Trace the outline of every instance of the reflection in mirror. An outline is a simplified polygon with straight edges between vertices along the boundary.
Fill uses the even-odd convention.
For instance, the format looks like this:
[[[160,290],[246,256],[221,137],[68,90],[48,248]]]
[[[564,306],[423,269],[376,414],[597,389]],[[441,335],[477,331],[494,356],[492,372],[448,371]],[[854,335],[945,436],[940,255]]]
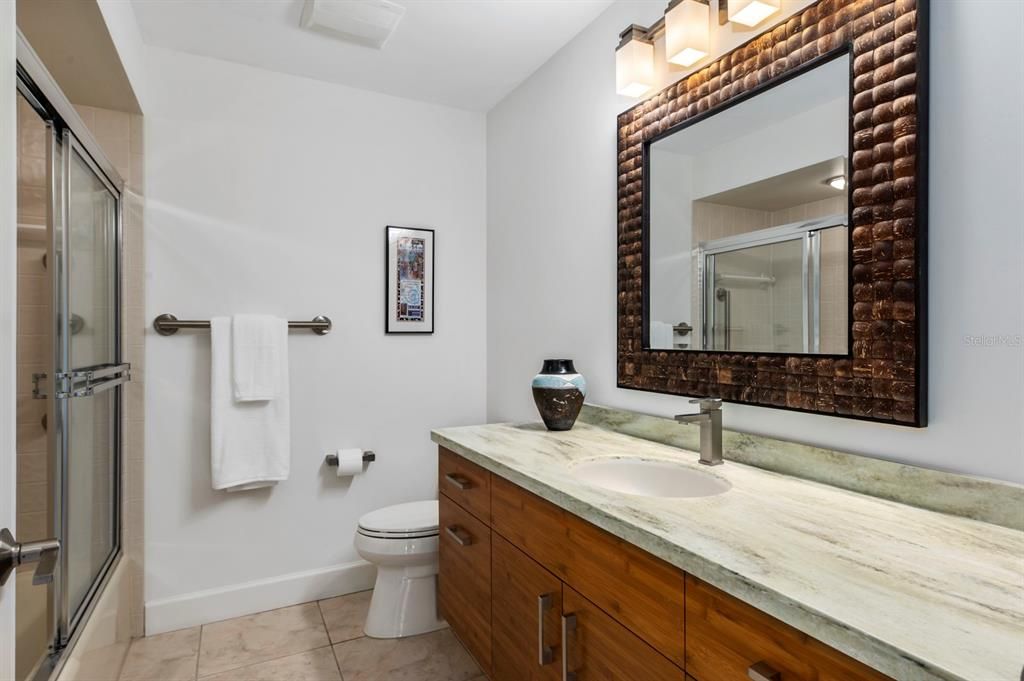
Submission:
[[[848,255],[846,167],[849,144],[850,58],[845,55],[651,143],[648,152],[649,325],[650,349],[663,349],[832,354],[848,354]]]

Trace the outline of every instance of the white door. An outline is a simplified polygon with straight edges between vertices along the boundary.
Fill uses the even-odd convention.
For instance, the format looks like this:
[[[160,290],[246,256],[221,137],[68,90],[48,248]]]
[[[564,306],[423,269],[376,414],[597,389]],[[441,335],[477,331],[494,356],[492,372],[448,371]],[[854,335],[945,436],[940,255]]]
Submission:
[[[15,434],[16,412],[15,338],[16,330],[16,261],[17,239],[16,214],[16,40],[15,2],[0,2],[0,527],[14,527],[16,483]],[[15,579],[10,579],[0,590],[0,680],[14,679],[15,641]]]

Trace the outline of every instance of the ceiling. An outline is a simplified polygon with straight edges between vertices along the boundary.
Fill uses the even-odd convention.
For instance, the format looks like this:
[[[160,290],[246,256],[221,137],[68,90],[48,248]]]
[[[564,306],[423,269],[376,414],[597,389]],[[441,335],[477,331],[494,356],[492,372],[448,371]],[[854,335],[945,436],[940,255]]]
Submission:
[[[471,110],[489,110],[603,11],[613,0],[397,0],[407,10],[388,44],[380,51],[339,40],[298,27],[304,0],[133,0],[133,6],[145,43],[286,73]],[[610,39],[609,50],[614,49],[614,36]]]
[[[70,101],[76,104],[136,113],[141,111],[99,8],[94,0],[18,0],[16,6],[17,24],[27,40]]]
[[[820,200],[846,196],[845,190],[837,190],[826,183],[827,179],[846,174],[846,161],[844,157],[837,157],[752,183],[700,198],[701,201],[763,211],[776,211],[795,206]]]

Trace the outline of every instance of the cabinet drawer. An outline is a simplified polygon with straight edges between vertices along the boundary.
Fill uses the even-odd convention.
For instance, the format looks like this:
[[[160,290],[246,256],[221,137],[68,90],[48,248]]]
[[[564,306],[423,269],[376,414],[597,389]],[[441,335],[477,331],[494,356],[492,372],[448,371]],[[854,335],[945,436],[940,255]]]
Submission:
[[[563,590],[563,619],[568,621],[563,627],[566,670],[575,672],[577,681],[620,681],[624,679],[650,681],[685,681],[685,675],[683,671],[654,649],[614,620],[574,590],[566,586]]]
[[[491,476],[488,471],[450,451],[442,447],[439,450],[439,472],[438,481],[439,491],[470,512],[486,524],[490,524],[490,490]]]
[[[684,663],[684,577],[683,572],[664,562],[497,476],[492,476],[492,526],[494,530],[634,633],[681,667]]]
[[[780,681],[885,681],[888,677],[804,634],[790,626],[691,576],[687,576],[686,595],[686,671],[699,681],[729,681],[748,678],[748,669],[759,662],[767,675],[771,669],[780,674]]]
[[[491,575],[490,571],[491,549],[490,529],[479,520],[442,494],[439,499],[439,554],[438,603],[440,612],[484,670],[490,670],[491,652]]]

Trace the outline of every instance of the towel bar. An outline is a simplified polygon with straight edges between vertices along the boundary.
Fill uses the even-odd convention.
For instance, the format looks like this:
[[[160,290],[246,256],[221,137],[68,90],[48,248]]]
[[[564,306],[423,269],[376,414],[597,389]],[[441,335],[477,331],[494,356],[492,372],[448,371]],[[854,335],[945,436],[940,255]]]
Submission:
[[[174,335],[181,329],[210,329],[210,320],[179,320],[175,315],[166,313],[158,316],[154,319],[153,326],[157,333],[164,336]],[[332,321],[324,315],[318,315],[310,321],[288,321],[288,329],[308,329],[319,335],[326,335],[332,328]]]

